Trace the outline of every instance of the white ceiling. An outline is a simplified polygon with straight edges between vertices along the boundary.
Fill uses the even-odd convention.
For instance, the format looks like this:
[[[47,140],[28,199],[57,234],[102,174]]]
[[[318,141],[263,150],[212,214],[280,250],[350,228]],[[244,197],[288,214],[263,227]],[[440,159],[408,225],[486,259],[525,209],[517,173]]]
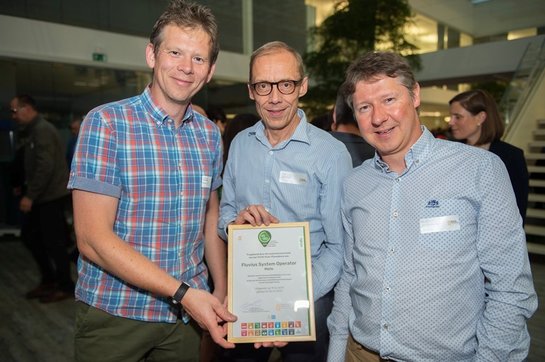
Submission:
[[[410,6],[417,12],[439,21],[451,27],[475,37],[483,37],[501,34],[509,31],[523,29],[531,27],[545,27],[545,0],[489,0],[475,5],[469,0],[409,0]]]

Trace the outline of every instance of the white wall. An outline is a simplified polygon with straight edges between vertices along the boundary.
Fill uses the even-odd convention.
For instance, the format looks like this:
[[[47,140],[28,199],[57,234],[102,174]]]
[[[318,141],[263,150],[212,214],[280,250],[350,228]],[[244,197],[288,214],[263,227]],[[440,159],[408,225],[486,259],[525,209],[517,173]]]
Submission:
[[[511,73],[515,71],[529,43],[533,41],[541,41],[545,38],[545,34],[540,36],[524,38],[508,41],[503,41],[479,44],[466,47],[448,49],[430,53],[421,54],[422,70],[416,74],[416,79],[422,83],[431,81],[455,79],[485,75]]]
[[[147,38],[89,29],[15,17],[0,15],[0,57],[56,62],[117,69],[136,70],[149,70],[145,61],[145,48],[148,42]],[[236,53],[221,51],[216,67],[215,78],[226,80],[246,82],[248,77],[249,56]],[[93,52],[98,52],[106,54],[107,62],[99,62],[93,61]]]

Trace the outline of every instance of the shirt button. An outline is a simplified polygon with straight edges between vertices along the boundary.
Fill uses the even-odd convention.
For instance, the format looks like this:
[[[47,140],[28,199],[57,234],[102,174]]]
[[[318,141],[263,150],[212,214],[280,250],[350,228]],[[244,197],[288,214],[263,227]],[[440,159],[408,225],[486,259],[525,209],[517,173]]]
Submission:
[[[389,251],[392,255],[395,251],[395,250],[393,247],[389,249]]]
[[[389,329],[389,325],[387,324],[383,324],[383,328],[384,330],[388,330]]]
[[[265,183],[269,184],[267,183],[269,183],[271,182],[267,179],[266,178]]]
[[[395,181],[398,182],[400,181],[400,178],[396,178]]]
[[[397,218],[399,214],[397,210],[395,211],[393,211],[393,217],[396,218]]]
[[[391,288],[388,286],[386,288],[385,286],[385,291],[389,292]]]
[[[418,164],[419,162],[418,158],[416,161],[415,159],[415,163]]]
[[[269,151],[269,155],[273,155],[274,152],[271,150]]]

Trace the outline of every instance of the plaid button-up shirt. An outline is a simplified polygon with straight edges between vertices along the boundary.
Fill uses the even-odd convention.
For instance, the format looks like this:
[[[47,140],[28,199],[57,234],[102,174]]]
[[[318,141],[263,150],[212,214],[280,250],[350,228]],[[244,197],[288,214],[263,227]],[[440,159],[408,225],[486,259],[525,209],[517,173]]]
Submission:
[[[108,195],[119,199],[114,231],[119,237],[177,279],[188,282],[192,287],[207,289],[208,272],[203,262],[203,229],[206,206],[210,193],[221,185],[222,153],[221,136],[217,127],[210,121],[188,108],[181,126],[176,128],[173,120],[152,101],[148,88],[139,96],[101,106],[91,111],[82,124],[72,166],[68,189],[78,189]],[[177,311],[169,305],[168,300],[132,286],[109,273],[85,258],[80,258],[78,265],[79,276],[76,288],[76,298],[88,304],[114,315],[138,320],[151,321],[174,322],[177,317]]]

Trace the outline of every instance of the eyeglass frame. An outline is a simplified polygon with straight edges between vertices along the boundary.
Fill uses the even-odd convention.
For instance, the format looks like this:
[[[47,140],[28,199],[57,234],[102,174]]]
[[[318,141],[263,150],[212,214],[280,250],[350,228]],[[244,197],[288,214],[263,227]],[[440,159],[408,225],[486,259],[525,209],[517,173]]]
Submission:
[[[276,86],[277,90],[282,94],[285,95],[289,95],[294,93],[296,88],[301,84],[304,79],[305,78],[300,78],[302,79],[296,80],[286,79],[275,82],[261,81],[249,84],[255,93],[259,95],[260,96],[267,96],[271,94],[273,89],[273,86]],[[293,82],[294,86],[293,90],[289,93],[285,93],[281,91],[278,85],[284,82]],[[265,94],[261,94],[256,90],[256,86],[261,83],[265,83],[270,85],[271,86],[269,92]]]
[[[18,113],[21,109],[25,107],[27,105],[22,105],[24,106],[21,106],[17,108],[10,108],[10,112],[14,114]]]

